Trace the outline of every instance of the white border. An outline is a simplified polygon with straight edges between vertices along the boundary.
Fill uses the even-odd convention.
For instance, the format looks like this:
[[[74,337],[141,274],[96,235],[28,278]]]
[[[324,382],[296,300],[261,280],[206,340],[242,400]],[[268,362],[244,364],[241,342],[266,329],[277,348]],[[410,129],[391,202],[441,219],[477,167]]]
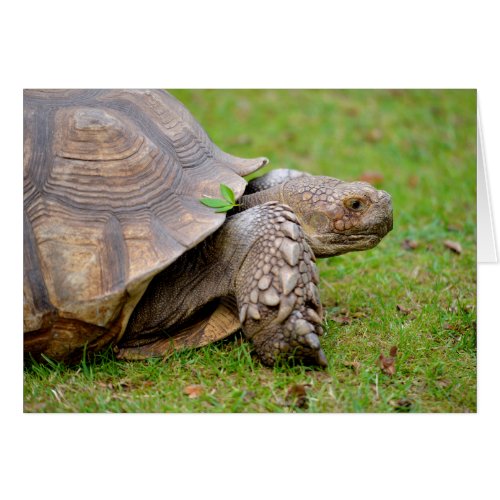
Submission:
[[[101,416],[22,415],[21,372],[19,361],[21,312],[22,226],[18,210],[20,201],[21,91],[23,87],[315,87],[404,87],[479,88],[493,210],[499,193],[499,81],[497,67],[499,36],[494,2],[434,1],[423,0],[414,4],[389,1],[318,2],[208,2],[88,2],[77,4],[49,1],[11,4],[4,11],[5,30],[1,34],[3,54],[2,71],[5,86],[2,90],[3,246],[4,282],[2,288],[3,331],[1,372],[3,420],[2,424],[2,497],[73,498],[94,497],[148,498],[160,494],[181,498],[295,498],[344,495],[353,498],[494,498],[499,489],[495,461],[499,450],[497,372],[499,349],[497,321],[499,266],[479,267],[479,413],[475,415],[412,415],[226,416]]]

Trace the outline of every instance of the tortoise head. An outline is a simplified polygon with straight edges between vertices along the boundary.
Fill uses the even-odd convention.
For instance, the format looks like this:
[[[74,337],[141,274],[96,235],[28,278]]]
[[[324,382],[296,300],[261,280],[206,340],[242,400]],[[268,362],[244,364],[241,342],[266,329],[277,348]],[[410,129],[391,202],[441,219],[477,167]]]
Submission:
[[[316,176],[304,176],[286,182],[282,187],[283,202],[289,205],[295,212],[303,228],[310,246],[317,257],[328,257],[354,251],[361,251],[375,247],[393,227],[393,214],[391,198],[387,192],[376,189],[366,182],[344,182],[330,177]]]

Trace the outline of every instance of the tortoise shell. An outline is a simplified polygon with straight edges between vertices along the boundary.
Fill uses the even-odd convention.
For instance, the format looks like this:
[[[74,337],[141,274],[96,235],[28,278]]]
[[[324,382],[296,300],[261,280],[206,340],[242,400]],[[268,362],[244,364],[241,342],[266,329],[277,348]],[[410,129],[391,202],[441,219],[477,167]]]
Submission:
[[[241,176],[251,173],[268,162],[265,158],[241,159],[221,151],[181,103],[164,91],[134,90],[26,90],[24,94],[24,316],[25,350],[36,355],[42,352],[55,359],[66,359],[86,346],[91,351],[121,339],[131,313],[153,277],[221,226],[225,217],[198,202],[205,195],[218,197],[221,182],[230,186],[239,198],[247,184]]]

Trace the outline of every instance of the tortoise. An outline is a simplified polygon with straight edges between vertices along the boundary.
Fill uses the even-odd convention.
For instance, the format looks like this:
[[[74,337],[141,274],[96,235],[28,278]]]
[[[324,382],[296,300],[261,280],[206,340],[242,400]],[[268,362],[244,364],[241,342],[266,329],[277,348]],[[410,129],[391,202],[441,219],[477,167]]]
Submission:
[[[36,359],[78,361],[82,355],[112,346],[118,359],[139,359],[165,355],[175,349],[201,346],[226,337],[241,328],[263,363],[271,367],[278,359],[326,366],[327,360],[318,340],[322,333],[322,308],[318,290],[319,274],[314,259],[372,248],[392,229],[392,208],[390,195],[363,182],[347,182],[281,168],[247,183],[243,177],[268,164],[267,158],[242,159],[221,151],[185,107],[168,92],[157,90],[24,90],[24,350]],[[228,214],[218,213],[198,201],[204,197],[217,197],[221,183],[231,187],[240,205]]]

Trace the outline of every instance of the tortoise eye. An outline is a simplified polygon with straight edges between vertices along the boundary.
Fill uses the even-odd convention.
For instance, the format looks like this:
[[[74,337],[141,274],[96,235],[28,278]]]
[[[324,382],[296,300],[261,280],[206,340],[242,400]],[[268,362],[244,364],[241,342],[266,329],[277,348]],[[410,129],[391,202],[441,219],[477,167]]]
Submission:
[[[351,199],[346,202],[346,206],[350,209],[354,211],[360,211],[364,209],[365,208],[365,204],[362,200],[358,199]]]

